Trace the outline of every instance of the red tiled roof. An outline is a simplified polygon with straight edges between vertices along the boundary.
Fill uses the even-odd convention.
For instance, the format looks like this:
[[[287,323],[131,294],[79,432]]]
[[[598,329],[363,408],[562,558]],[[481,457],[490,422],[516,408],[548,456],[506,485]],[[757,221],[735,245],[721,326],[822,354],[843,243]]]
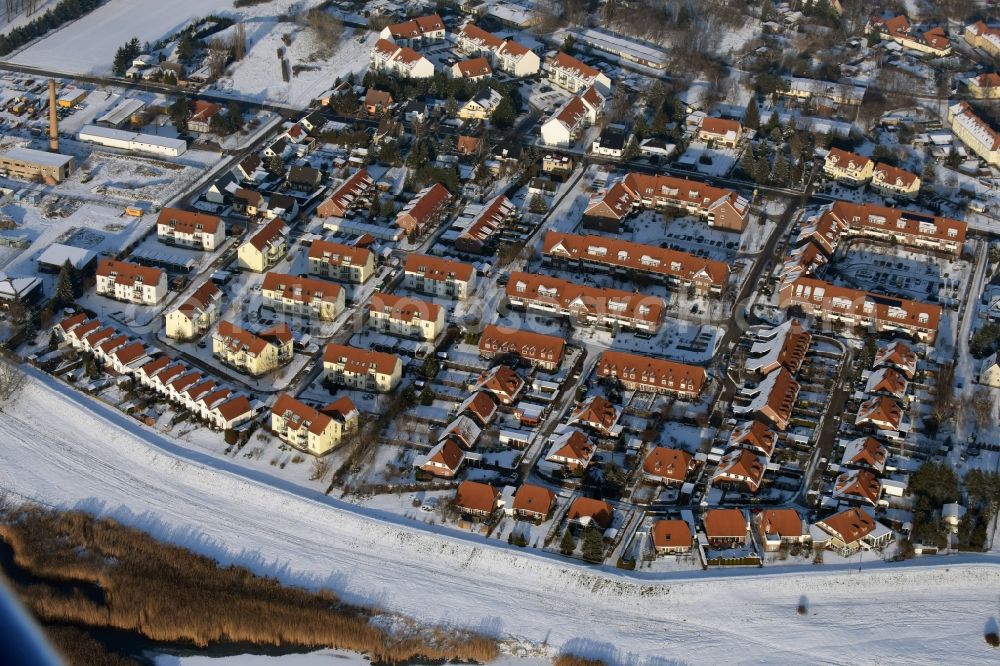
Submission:
[[[744,538],[746,534],[746,520],[743,513],[740,509],[731,508],[729,509],[708,509],[705,513],[703,519],[706,535],[710,539]]]
[[[643,470],[646,474],[681,483],[685,481],[693,458],[688,452],[665,447],[654,447],[647,456],[643,464]]]
[[[490,485],[473,481],[463,481],[458,486],[453,504],[460,508],[473,511],[491,513],[494,509],[500,493]]]
[[[414,298],[406,297],[385,293],[377,293],[373,297],[369,307],[369,313],[379,312],[387,313],[391,319],[409,322],[415,319],[426,321],[435,321],[441,312],[441,307],[437,304]]]
[[[423,254],[408,254],[403,270],[408,273],[416,273],[422,275],[425,280],[444,281],[452,279],[467,282],[474,277],[475,268],[472,264]]]
[[[133,263],[108,259],[100,259],[97,271],[97,276],[109,277],[114,271],[116,284],[133,285],[138,282],[155,286],[164,274],[160,269],[148,267]]]
[[[262,291],[277,291],[280,298],[287,299],[302,303],[306,303],[316,300],[337,303],[339,294],[344,290],[339,284],[319,279],[303,276],[296,276],[273,272],[268,272],[264,277],[262,285]]]
[[[516,511],[521,511],[537,513],[541,515],[547,515],[555,502],[555,494],[547,488],[530,484],[523,484],[516,491],[512,508]]]
[[[652,527],[651,538],[655,549],[668,548],[680,548],[685,547],[690,548],[693,540],[690,526],[685,520],[677,519],[664,519],[655,521]]]
[[[157,218],[157,225],[166,225],[182,233],[191,234],[198,232],[202,232],[210,234],[215,234],[221,221],[219,217],[198,212],[186,211],[176,208],[162,208]]]
[[[655,325],[661,322],[664,306],[661,298],[638,293],[608,288],[599,288],[575,283],[548,276],[516,272],[512,272],[505,293],[510,298],[520,298],[569,310],[606,315],[612,313],[616,316]]]
[[[391,375],[400,361],[399,357],[392,354],[370,350],[365,350],[338,344],[327,344],[324,350],[323,362],[335,364],[343,363],[347,372],[358,374],[365,374],[373,368],[376,373]]]
[[[652,387],[688,392],[696,394],[700,392],[706,379],[705,368],[630,353],[608,350],[602,353],[597,368],[598,377],[614,376],[623,381],[628,381]]]
[[[578,497],[572,503],[567,513],[567,520],[574,521],[579,521],[580,518],[588,517],[602,529],[607,529],[611,523],[613,512],[613,507],[605,501],[593,499],[585,497]]]

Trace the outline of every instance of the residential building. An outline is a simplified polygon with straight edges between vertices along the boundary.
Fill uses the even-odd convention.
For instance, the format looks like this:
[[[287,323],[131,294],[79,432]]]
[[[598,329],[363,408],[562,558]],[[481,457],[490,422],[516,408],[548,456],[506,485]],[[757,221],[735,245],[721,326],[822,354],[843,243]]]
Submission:
[[[662,298],[614,289],[592,287],[546,276],[517,272],[512,272],[506,287],[506,297],[513,307],[541,310],[570,319],[580,324],[609,328],[620,327],[656,333],[662,321],[664,306]]]
[[[314,278],[270,272],[265,275],[261,288],[263,307],[285,314],[314,318],[324,321],[332,321],[345,309],[345,290],[338,284]]]
[[[316,456],[325,455],[341,444],[344,438],[357,431],[359,422],[359,412],[348,396],[344,396],[317,410],[285,393],[280,393],[271,409],[271,430],[279,438],[296,448]]]
[[[602,395],[594,395],[585,399],[574,408],[566,424],[584,428],[603,437],[617,437],[621,432],[622,428],[617,425],[620,414],[618,409]]]
[[[875,520],[873,516],[864,509],[854,507],[819,521],[813,526],[817,529],[811,530],[814,547],[830,549],[847,558],[860,550],[869,550],[883,548],[892,541],[893,531]]]
[[[981,99],[1000,99],[1000,74],[993,72],[985,72],[965,81],[970,93],[974,98]]]
[[[979,375],[979,382],[987,387],[1000,388],[1000,362],[998,362],[998,354],[994,353],[984,360],[982,369]]]
[[[497,414],[498,410],[496,403],[487,391],[477,391],[470,394],[459,407],[459,413],[471,417],[479,427],[484,428],[489,426],[492,422]]]
[[[116,300],[143,305],[155,305],[163,299],[167,292],[166,274],[162,270],[127,262],[108,259],[100,259],[96,273],[96,293]]]
[[[593,141],[590,149],[592,154],[603,157],[615,159],[622,159],[628,139],[628,135],[623,126],[617,125],[608,125]]]
[[[460,223],[471,217],[471,221],[464,228],[453,244],[458,251],[474,254],[483,254],[490,253],[497,237],[504,228],[517,218],[518,211],[512,202],[503,195],[499,195],[485,205],[469,204],[460,217]]]
[[[694,468],[694,457],[689,452],[671,448],[658,446],[653,448],[645,458],[642,469],[644,479],[649,482],[671,486],[680,486],[687,480],[687,476]]]
[[[288,171],[286,182],[289,188],[299,192],[310,193],[316,190],[320,186],[322,179],[322,174],[318,168],[307,166],[293,165]]]
[[[187,248],[208,251],[213,251],[221,246],[225,238],[225,226],[219,217],[196,212],[184,211],[179,208],[162,208],[157,219],[157,238],[162,242]]]
[[[507,39],[498,47],[494,51],[494,58],[497,68],[515,77],[526,77],[538,74],[541,68],[541,61],[537,54],[526,46],[513,40]]]
[[[333,383],[341,383],[350,388],[364,391],[387,392],[393,391],[399,384],[401,380],[403,365],[401,358],[393,354],[361,349],[339,344],[327,344],[324,350],[323,363],[325,379]]]
[[[654,175],[633,172],[591,201],[584,215],[584,226],[615,232],[619,231],[619,223],[637,209],[661,209],[668,208],[704,218],[711,227],[740,232],[745,228],[751,203],[734,191],[672,176]]]
[[[568,429],[563,432],[550,438],[550,445],[545,458],[547,462],[559,465],[571,471],[578,471],[586,469],[596,452],[596,447],[584,433],[575,429]]]
[[[916,174],[882,163],[877,163],[874,168],[871,183],[872,187],[883,195],[910,198],[916,197],[920,188],[921,180]]]
[[[777,429],[783,431],[787,429],[791,419],[791,413],[798,395],[800,386],[791,373],[785,368],[780,368],[765,377],[756,388],[744,392],[742,397],[750,399],[746,404],[734,406],[733,410],[737,415],[748,414],[758,415],[774,425]]]
[[[466,300],[476,288],[476,270],[472,264],[421,254],[408,254],[404,267],[404,286],[419,292],[445,298]]]
[[[576,58],[566,53],[560,51],[545,63],[548,71],[548,78],[552,83],[565,89],[574,94],[591,86],[596,86],[603,95],[610,94],[611,80],[597,68],[585,64]]]
[[[894,368],[901,372],[908,380],[912,380],[917,371],[917,356],[906,343],[897,340],[884,347],[881,347],[876,354],[874,368],[889,367]]]
[[[418,299],[398,296],[385,293],[375,293],[369,306],[369,326],[376,331],[403,337],[434,341],[442,332],[445,326],[444,311],[439,305]]]
[[[871,429],[877,432],[894,433],[900,431],[902,425],[903,411],[897,402],[888,396],[874,396],[862,402],[859,407],[855,420],[855,428],[860,429]]]
[[[689,524],[685,520],[677,519],[662,519],[654,522],[650,531],[650,537],[655,555],[660,556],[674,554],[678,555],[691,552],[693,542],[693,535]]]
[[[810,535],[801,516],[795,509],[789,508],[785,509],[767,509],[760,512],[754,519],[754,524],[765,551],[772,552],[780,550],[782,545],[801,544],[810,540]]]
[[[263,273],[278,263],[285,255],[288,249],[286,236],[288,228],[281,219],[276,218],[262,227],[238,248],[237,254],[239,267],[243,269]]]
[[[397,215],[396,224],[407,234],[420,233],[429,228],[438,221],[453,198],[446,188],[439,182],[421,189]]]
[[[250,375],[257,376],[270,372],[291,361],[293,357],[293,336],[287,325],[281,324],[253,333],[227,321],[222,320],[213,335],[212,346],[213,355],[224,363]]]
[[[725,454],[720,460],[711,480],[712,485],[728,488],[735,488],[739,490],[745,490],[751,493],[755,493],[759,490],[767,464],[767,458],[756,454],[752,451],[744,449],[734,449]]]
[[[203,133],[207,133],[211,132],[211,120],[220,113],[222,109],[220,105],[204,100],[195,100],[191,105],[191,114],[187,121],[187,129],[192,132]]]
[[[991,166],[1000,166],[1000,134],[989,125],[985,120],[978,116],[967,102],[961,101],[949,107],[948,114],[948,122],[955,135],[971,150]]]
[[[744,449],[760,455],[768,459],[772,456],[777,440],[777,434],[767,424],[760,420],[755,419],[744,421],[736,425],[730,434],[727,444],[727,450]]]
[[[703,523],[705,535],[711,547],[716,548],[726,548],[741,547],[745,545],[749,526],[747,519],[742,510],[733,508],[707,509],[703,516]]]
[[[477,26],[471,21],[465,24],[456,35],[455,47],[457,51],[466,55],[474,56],[491,54],[503,44],[503,40]]]
[[[596,123],[599,118],[604,114],[605,98],[595,87],[591,86],[585,89],[582,94],[576,95],[559,108],[540,128],[540,132],[543,143],[548,146],[569,147],[575,143],[584,129]]]
[[[873,437],[868,436],[857,438],[846,443],[840,466],[847,468],[865,468],[871,470],[880,475],[884,470],[888,455],[888,450],[881,442]]]
[[[588,528],[592,525],[603,531],[608,529],[612,523],[614,511],[613,506],[604,501],[585,497],[577,497],[570,506],[566,514],[566,519],[570,527]]]
[[[423,43],[440,43],[446,38],[446,28],[440,16],[436,14],[421,16],[399,23],[388,25],[380,32],[380,37],[385,40],[391,39],[397,42],[412,46]]]
[[[328,217],[344,217],[350,211],[365,207],[370,203],[371,197],[375,190],[375,182],[370,176],[366,168],[361,168],[342,183],[331,196],[319,205],[316,210],[318,216],[323,218]]]
[[[812,335],[795,319],[791,319],[778,326],[756,334],[756,339],[751,347],[744,367],[748,371],[762,375],[766,375],[779,368],[783,367],[793,374],[798,372],[812,341]]]
[[[872,506],[877,506],[881,491],[881,483],[875,473],[868,469],[855,469],[840,474],[835,481],[832,495],[833,499],[854,504],[866,504]]]
[[[870,327],[877,331],[901,331],[931,345],[936,337],[942,311],[939,306],[842,287],[808,277],[800,277],[784,287],[780,293],[780,307],[785,308],[796,306],[820,319],[842,322],[849,325]]]
[[[869,376],[866,383],[865,392],[870,395],[887,395],[899,401],[905,401],[907,391],[908,383],[904,376],[898,371],[892,368],[881,368],[872,372]]]
[[[486,391],[493,395],[501,405],[509,406],[516,402],[525,386],[524,380],[511,368],[505,365],[498,365],[480,375],[471,391]]]
[[[864,184],[872,179],[874,170],[874,162],[866,157],[834,147],[829,150],[824,160],[823,173],[838,181],[855,186]]]
[[[322,240],[313,240],[308,253],[309,273],[326,278],[354,284],[364,284],[375,274],[375,263],[374,254],[369,250],[361,247]]]
[[[673,394],[682,399],[691,400],[697,398],[706,382],[707,376],[704,368],[646,356],[624,352],[607,350],[602,353],[597,365],[596,372],[598,377],[615,379],[627,389],[648,392]]]
[[[553,372],[560,366],[566,341],[561,337],[537,333],[490,324],[485,327],[479,338],[479,353],[481,357],[490,360],[498,358],[506,363],[514,356],[518,361]]]
[[[394,101],[390,92],[378,90],[370,87],[366,92],[363,104],[368,115],[377,115],[387,111]]]
[[[567,155],[555,154],[546,154],[543,159],[542,166],[543,173],[547,174],[552,178],[560,182],[564,182],[572,174],[575,164],[573,159]]]
[[[443,478],[453,478],[457,474],[465,459],[465,453],[451,437],[442,440],[430,450],[426,457],[420,460],[417,465],[420,470],[431,475]]]
[[[552,491],[545,487],[529,484],[522,484],[516,491],[512,508],[515,518],[529,520],[539,523],[547,519],[556,503],[556,496]]]
[[[923,32],[916,32],[911,23],[905,15],[898,15],[889,19],[873,16],[868,20],[867,31],[873,31],[881,37],[895,42],[907,49],[923,54],[941,57],[949,55],[953,51],[948,38],[941,27],[935,27]]]
[[[210,279],[198,287],[181,305],[165,314],[165,334],[171,338],[181,340],[190,340],[205,334],[220,317],[222,309],[223,293]]]
[[[432,62],[407,46],[399,46],[393,42],[380,38],[373,47],[370,56],[370,71],[383,72],[401,78],[429,78],[434,76],[434,66]]]
[[[454,64],[451,69],[451,77],[475,81],[491,77],[493,73],[493,69],[489,61],[486,57],[481,56],[459,61]]]
[[[743,128],[740,121],[704,116],[699,124],[698,139],[704,142],[723,147],[734,148],[738,145],[743,135]]]
[[[464,515],[482,519],[489,519],[500,506],[500,491],[488,484],[466,480],[459,484],[452,504]]]
[[[490,118],[503,100],[502,94],[490,87],[484,87],[469,100],[461,106],[458,112],[458,118],[465,120],[485,120]]]
[[[974,48],[981,49],[996,58],[1000,58],[1000,29],[986,25],[983,21],[977,21],[966,26],[963,33],[964,38],[968,44]]]
[[[579,269],[595,269],[601,272],[609,272],[626,278],[637,273],[643,273],[669,285],[684,288],[689,287],[700,293],[720,294],[726,285],[729,273],[728,264],[700,258],[681,251],[596,235],[578,235],[549,230],[543,240],[542,251],[544,259],[561,266],[570,265]]]
[[[482,433],[482,429],[471,416],[464,414],[458,414],[460,415],[449,423],[439,436],[438,440],[451,439],[460,445],[463,449],[468,451],[474,449]]]

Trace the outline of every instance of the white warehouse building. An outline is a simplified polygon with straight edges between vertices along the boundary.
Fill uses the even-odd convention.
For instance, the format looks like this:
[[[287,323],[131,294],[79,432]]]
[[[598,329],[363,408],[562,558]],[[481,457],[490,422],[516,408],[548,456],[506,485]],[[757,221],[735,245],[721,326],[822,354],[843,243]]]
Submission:
[[[140,134],[132,132],[93,125],[87,125],[80,130],[77,136],[78,140],[118,149],[155,155],[176,157],[186,152],[187,146],[186,141],[180,139],[148,134]]]

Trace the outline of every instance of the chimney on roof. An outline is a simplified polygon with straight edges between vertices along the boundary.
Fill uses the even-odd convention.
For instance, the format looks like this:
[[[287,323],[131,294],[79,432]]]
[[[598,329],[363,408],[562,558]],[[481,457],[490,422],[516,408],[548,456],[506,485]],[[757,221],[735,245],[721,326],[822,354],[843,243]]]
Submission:
[[[57,153],[59,148],[58,141],[58,128],[57,105],[55,83],[54,79],[49,79],[48,85],[49,97],[49,148],[50,152]]]

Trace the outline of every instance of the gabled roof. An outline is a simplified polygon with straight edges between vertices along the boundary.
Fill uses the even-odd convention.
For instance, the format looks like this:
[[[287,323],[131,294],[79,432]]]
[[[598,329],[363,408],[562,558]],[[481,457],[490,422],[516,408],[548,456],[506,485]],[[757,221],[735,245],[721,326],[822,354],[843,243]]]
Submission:
[[[685,520],[677,519],[665,519],[654,522],[651,531],[651,538],[655,549],[691,547],[693,540],[690,526]]]
[[[568,421],[569,425],[577,422],[589,425],[605,432],[610,432],[619,419],[619,413],[615,406],[603,396],[597,395],[588,398],[576,406]]]
[[[643,470],[645,474],[676,482],[684,482],[691,465],[693,458],[688,452],[665,447],[654,447],[643,461]]]
[[[753,413],[761,415],[774,423],[779,430],[784,430],[791,414],[800,386],[791,373],[783,367],[766,376],[753,391],[753,396],[751,401],[748,405],[735,407],[734,411],[738,414]]]
[[[467,480],[460,483],[456,491],[454,503],[458,508],[474,511],[491,513],[495,508],[500,492],[488,484]]]
[[[727,448],[742,448],[757,452],[764,456],[769,458],[773,453],[778,434],[762,421],[754,419],[750,421],[745,421],[737,425],[730,435]]]
[[[893,367],[901,371],[908,379],[912,379],[916,371],[917,356],[906,343],[899,341],[895,341],[887,346],[879,349],[875,359],[875,367]]]
[[[568,74],[583,79],[592,80],[602,73],[596,68],[585,64],[576,58],[564,52],[560,51],[549,62],[549,67],[556,68],[562,70]]]
[[[57,324],[63,332],[67,332],[88,320],[88,314],[81,312],[65,317]]]
[[[786,508],[784,509],[770,509],[762,511],[758,517],[760,530],[766,537],[791,538],[799,538],[805,533],[801,516],[795,509]]]
[[[887,367],[878,369],[870,375],[865,388],[866,392],[870,394],[875,394],[884,393],[900,399],[905,396],[907,389],[907,382],[904,376],[898,371],[892,368]]]
[[[343,364],[346,372],[354,374],[366,374],[372,371],[382,374],[390,375],[394,372],[397,365],[401,363],[400,358],[396,355],[377,351],[360,349],[350,346],[330,343],[324,348],[323,363]]]
[[[210,280],[208,280],[197,288],[176,310],[192,321],[207,310],[207,308],[222,297],[222,291]]]
[[[793,373],[797,373],[811,344],[812,336],[798,320],[791,319],[776,327],[763,332],[757,337],[761,338],[753,344],[750,351],[751,356],[746,363],[746,368],[751,371],[768,373],[782,366]]]
[[[881,493],[881,484],[877,476],[871,471],[867,469],[859,469],[846,472],[838,476],[834,483],[833,497],[837,499],[858,500],[876,506]]]
[[[257,355],[263,351],[269,343],[279,345],[289,343],[292,339],[292,333],[286,324],[279,324],[266,329],[255,334],[228,321],[222,320],[219,324],[214,339],[218,340],[230,351],[234,353],[242,348],[250,354]]]
[[[652,387],[695,393],[699,394],[706,379],[706,372],[704,368],[656,358],[612,350],[607,350],[602,353],[597,366],[597,374],[602,377],[614,376],[623,381],[629,381]]]
[[[512,272],[505,292],[509,298],[522,298],[559,307],[567,310],[606,315],[612,312],[619,317],[657,325],[661,320],[664,307],[662,299],[638,293],[608,288],[601,288],[575,283],[544,275]]]
[[[880,162],[875,165],[873,176],[874,181],[881,182],[898,187],[910,187],[918,181],[919,177],[915,174],[905,170]]]
[[[227,421],[231,421],[239,417],[252,413],[253,409],[250,402],[246,396],[238,395],[213,408],[213,410],[218,412],[221,417]],[[228,391],[227,388],[222,390]]]
[[[110,277],[113,272],[115,276],[115,283],[130,286],[140,283],[155,286],[164,274],[160,269],[148,267],[133,263],[108,259],[100,259],[97,270],[97,276]]]
[[[488,61],[485,57],[477,57],[471,59],[463,60],[458,62],[454,65],[459,71],[463,78],[472,78],[491,75],[493,70]]]
[[[188,234],[199,233],[215,234],[221,222],[219,217],[198,212],[187,211],[176,208],[167,207],[160,210],[157,219],[157,225],[166,225],[179,232]]]
[[[512,369],[505,365],[498,365],[480,376],[473,390],[485,390],[501,397],[513,398],[520,392],[524,385],[524,380]]]
[[[875,396],[860,404],[855,423],[858,426],[869,423],[880,429],[898,430],[902,420],[902,409],[892,398],[885,396]]]
[[[759,487],[766,469],[767,458],[759,455],[752,451],[744,449],[733,449],[724,455],[720,461],[712,479],[713,483],[717,481],[745,483],[751,491],[755,492]]]
[[[872,162],[869,158],[850,152],[832,146],[825,160],[827,163],[838,168],[848,170],[863,170]]]
[[[735,139],[743,129],[740,121],[706,116],[702,118],[700,126],[701,132],[725,137]]]
[[[745,538],[747,530],[747,520],[741,509],[732,508],[710,509],[705,511],[703,518],[706,536],[710,539]]]
[[[491,422],[497,411],[497,405],[486,391],[478,391],[471,394],[459,407],[459,412],[472,414],[480,424],[485,426]]]
[[[451,438],[446,438],[440,442],[429,452],[424,464],[431,463],[438,463],[444,466],[453,472],[458,470],[465,458],[465,454],[456,442]]]
[[[521,511],[534,512],[546,516],[551,509],[555,502],[555,494],[547,488],[540,486],[529,484],[523,484],[516,491],[512,508],[515,511]]]
[[[884,469],[888,455],[888,451],[884,445],[873,437],[862,437],[849,441],[845,447],[841,463],[845,466],[860,466],[872,468],[880,474]]]
[[[585,465],[589,462],[593,455],[595,447],[584,433],[572,428],[555,438],[546,456],[548,460],[556,457],[579,461]]]
[[[370,250],[361,247],[324,240],[314,240],[309,248],[308,259],[320,260],[324,263],[339,266],[365,266],[372,257]]]
[[[587,522],[586,520],[580,521],[586,518],[595,523],[602,529],[607,529],[611,524],[614,508],[608,503],[604,501],[583,497],[579,497],[574,500],[566,514],[567,520],[578,522]]]
[[[423,226],[451,200],[452,196],[444,186],[439,183],[435,183],[431,186],[423,188],[399,213],[397,218],[408,216],[413,218],[419,226]]]
[[[482,44],[485,47],[491,50],[499,48],[503,43],[502,39],[479,27],[470,21],[463,26],[459,33],[458,37]]]
[[[263,227],[246,242],[248,243],[259,251],[263,252],[267,246],[283,236],[286,229],[285,223],[279,218],[275,218]]]
[[[376,293],[372,299],[369,308],[369,313],[386,313],[390,319],[408,322],[415,320],[430,321],[437,320],[442,311],[439,305],[418,299],[385,293]]]
[[[865,511],[859,508],[850,508],[816,523],[827,532],[840,538],[846,544],[857,542],[875,530],[877,524],[874,518]]]
[[[423,254],[408,254],[403,268],[406,273],[413,273],[421,275],[424,280],[442,281],[455,280],[467,282],[473,278],[475,271],[475,267],[469,263]]]
[[[261,289],[265,291],[277,292],[279,298],[286,299],[301,303],[309,303],[313,301],[321,301],[335,303],[339,301],[339,297],[343,289],[339,284],[315,278],[304,276],[296,276],[274,272],[268,272],[264,277]]]
[[[556,363],[562,358],[565,342],[564,338],[529,331],[511,329],[493,324],[489,324],[484,328],[479,341],[479,348],[481,353],[485,351],[502,354],[507,353],[512,353],[529,360]]]
[[[271,409],[272,413],[285,419],[288,430],[306,429],[313,434],[318,435],[322,434],[332,421],[331,416],[323,413],[298,400],[287,393],[280,393]]]

